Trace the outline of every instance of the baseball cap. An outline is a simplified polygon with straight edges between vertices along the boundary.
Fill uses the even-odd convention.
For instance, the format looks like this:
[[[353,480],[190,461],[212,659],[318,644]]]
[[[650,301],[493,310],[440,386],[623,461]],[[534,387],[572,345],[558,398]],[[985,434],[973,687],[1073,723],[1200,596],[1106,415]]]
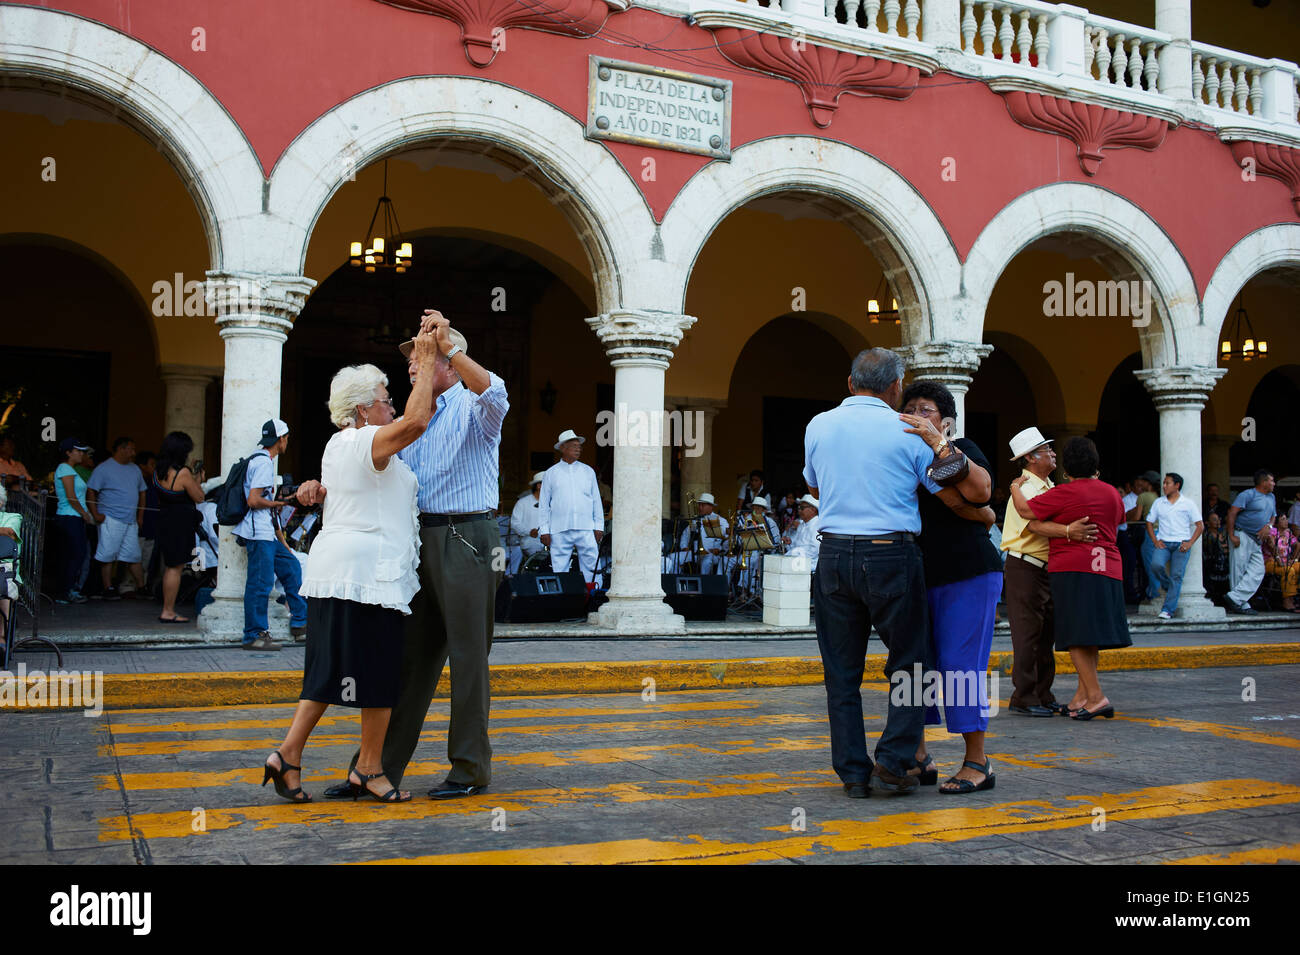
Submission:
[[[261,447],[268,448],[272,446],[283,436],[289,433],[288,425],[280,419],[269,419],[262,427],[262,435],[259,443]]]
[[[90,446],[86,444],[76,437],[69,437],[62,440],[59,445],[59,450],[65,453],[70,450],[74,449],[84,451],[93,450]]]

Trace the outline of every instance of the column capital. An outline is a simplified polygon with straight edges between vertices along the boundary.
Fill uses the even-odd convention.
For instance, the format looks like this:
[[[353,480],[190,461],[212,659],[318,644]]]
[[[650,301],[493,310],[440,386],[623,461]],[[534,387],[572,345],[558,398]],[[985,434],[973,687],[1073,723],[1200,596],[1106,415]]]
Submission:
[[[651,364],[666,369],[685,332],[698,321],[695,317],[678,313],[646,309],[620,309],[585,319],[604,347],[612,365],[629,364]]]
[[[1214,367],[1191,366],[1136,369],[1135,374],[1150,394],[1158,411],[1169,409],[1181,409],[1201,411],[1219,378],[1226,374],[1227,369]]]
[[[214,313],[222,336],[245,333],[269,333],[283,342],[316,282],[304,276],[215,270],[207,272],[206,295],[210,311]]]
[[[942,341],[898,346],[893,350],[902,357],[915,380],[934,380],[951,387],[955,386],[963,391],[969,387],[973,375],[984,358],[991,354],[993,346],[985,344],[955,341]]]

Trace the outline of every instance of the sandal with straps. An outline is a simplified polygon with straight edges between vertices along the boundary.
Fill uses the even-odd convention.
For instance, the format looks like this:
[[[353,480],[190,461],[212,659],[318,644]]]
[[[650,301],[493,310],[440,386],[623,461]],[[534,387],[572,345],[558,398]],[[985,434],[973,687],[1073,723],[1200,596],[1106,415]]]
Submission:
[[[920,770],[919,774],[916,774],[920,785],[936,785],[938,773],[934,763],[932,755],[927,752],[924,761],[914,759],[915,767]]]
[[[945,782],[945,786],[951,783],[956,784],[956,788],[946,788],[940,787],[939,792],[946,794],[965,794],[992,789],[995,784],[995,777],[991,771],[991,760],[986,758],[986,763],[982,765],[966,759],[963,763],[963,767],[972,769],[984,774],[985,778],[977,784],[965,779],[960,779],[955,776]]]
[[[412,796],[409,792],[404,799],[396,788],[392,787],[382,795],[377,794],[368,788],[368,781],[385,775],[383,771],[373,774],[364,774],[354,767],[349,774],[348,782],[351,787],[354,802],[363,795],[369,796],[382,803],[400,803],[412,800]],[[359,784],[352,781],[353,773],[361,779]]]
[[[268,763],[264,764],[264,771],[263,787],[269,781],[273,781],[276,793],[287,800],[300,803],[312,801],[312,797],[304,792],[301,786],[290,789],[284,777],[286,772],[291,771],[301,772],[301,767],[289,764],[278,750],[273,753],[278,757],[281,765],[278,770]]]

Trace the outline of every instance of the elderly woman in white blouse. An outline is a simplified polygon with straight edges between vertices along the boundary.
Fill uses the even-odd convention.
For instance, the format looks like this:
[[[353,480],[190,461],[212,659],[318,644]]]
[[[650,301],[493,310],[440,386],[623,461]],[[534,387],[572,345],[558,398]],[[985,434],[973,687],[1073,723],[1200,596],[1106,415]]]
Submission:
[[[430,420],[437,351],[433,333],[424,330],[414,341],[419,370],[403,417],[396,421],[385,375],[372,364],[340,369],[330,385],[329,411],[339,431],[329,440],[322,460],[321,483],[327,490],[320,532],[311,549],[300,592],[309,600],[303,688],[290,729],[281,747],[266,759],[263,784],[273,780],[278,795],[295,802],[311,801],[301,787],[300,761],[304,746],[328,704],[361,708],[361,753],[349,779],[354,798],[368,795],[384,803],[407,802],[411,793],[394,789],[383,774],[381,752],[391,713],[398,697],[404,616],[417,589],[418,539],[417,480],[396,453],[420,437]]]

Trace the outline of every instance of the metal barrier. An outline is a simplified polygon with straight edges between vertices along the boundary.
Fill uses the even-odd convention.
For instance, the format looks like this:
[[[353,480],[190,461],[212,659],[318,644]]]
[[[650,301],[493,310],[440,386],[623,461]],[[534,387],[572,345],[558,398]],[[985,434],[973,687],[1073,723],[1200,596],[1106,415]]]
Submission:
[[[6,669],[15,650],[33,643],[45,644],[54,650],[62,667],[62,653],[52,641],[39,636],[41,605],[41,584],[44,561],[44,548],[47,506],[50,495],[45,489],[28,489],[22,484],[9,491],[6,513],[18,513],[21,518],[19,533],[18,575],[19,581],[17,605],[32,618],[32,636],[16,641],[7,638],[3,656]],[[17,610],[11,607],[11,617],[16,617]],[[9,628],[12,637],[14,627]]]

